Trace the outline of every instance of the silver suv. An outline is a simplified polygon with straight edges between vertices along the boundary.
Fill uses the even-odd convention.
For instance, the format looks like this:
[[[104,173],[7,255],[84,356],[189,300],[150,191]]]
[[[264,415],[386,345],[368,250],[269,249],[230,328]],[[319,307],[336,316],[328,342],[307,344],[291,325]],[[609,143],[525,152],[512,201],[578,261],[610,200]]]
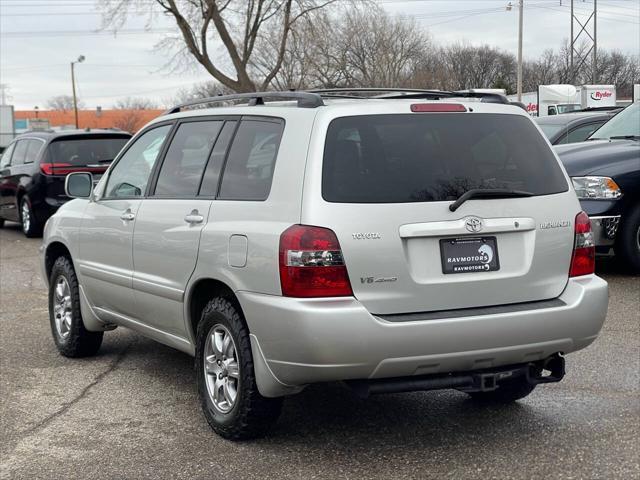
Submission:
[[[596,339],[605,318],[608,300],[607,282],[594,275],[594,251],[589,219],[582,211],[567,176],[545,137],[521,108],[500,103],[501,97],[469,92],[406,91],[375,92],[375,98],[361,98],[358,92],[325,91],[245,94],[204,100],[196,103],[228,102],[224,107],[202,109],[193,104],[177,107],[148,125],[129,142],[94,188],[88,172],[68,175],[66,192],[76,199],[64,205],[46,224],[42,249],[42,268],[49,285],[49,313],[54,341],[63,355],[73,357],[96,354],[105,332],[121,325],[195,356],[198,389],[205,417],[219,435],[237,440],[263,434],[279,415],[282,398],[317,382],[345,381],[358,395],[454,388],[480,401],[511,402],[527,396],[537,384],[562,380],[565,354],[584,348]],[[246,100],[248,105],[227,104]]]

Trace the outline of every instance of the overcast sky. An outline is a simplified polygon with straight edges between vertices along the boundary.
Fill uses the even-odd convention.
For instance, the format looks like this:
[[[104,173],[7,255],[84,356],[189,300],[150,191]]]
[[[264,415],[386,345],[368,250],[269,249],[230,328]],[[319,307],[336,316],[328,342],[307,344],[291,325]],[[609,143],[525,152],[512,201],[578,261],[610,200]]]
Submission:
[[[170,53],[154,47],[174,27],[169,19],[160,18],[145,32],[145,17],[134,17],[127,24],[124,31],[116,36],[109,32],[99,31],[101,19],[93,0],[0,0],[0,83],[7,85],[10,102],[20,109],[45,108],[47,99],[56,95],[71,93],[69,62],[82,53],[87,60],[76,68],[79,96],[87,106],[109,108],[119,99],[129,96],[147,97],[161,103],[175,95],[177,90],[210,78],[203,70],[196,68],[187,73],[169,73],[161,68],[170,60]],[[489,44],[514,53],[517,48],[517,8],[507,11],[508,0],[378,0],[379,4],[390,12],[414,17],[439,43],[466,41],[472,44]],[[525,0],[524,58],[534,58],[547,48],[557,48],[569,35],[570,19],[569,0]],[[640,51],[640,0],[598,0],[598,41],[600,49],[615,49],[638,55]],[[587,15],[592,8],[593,0],[575,0],[576,11]],[[510,0],[516,6],[518,0]]]

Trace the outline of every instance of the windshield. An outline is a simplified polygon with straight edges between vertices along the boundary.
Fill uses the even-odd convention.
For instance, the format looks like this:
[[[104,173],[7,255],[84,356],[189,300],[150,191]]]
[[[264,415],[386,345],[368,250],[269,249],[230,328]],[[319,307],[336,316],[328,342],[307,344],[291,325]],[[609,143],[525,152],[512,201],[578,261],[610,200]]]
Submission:
[[[579,104],[560,104],[557,106],[557,110],[558,114],[560,114],[575,111],[581,109],[581,105]]]
[[[613,117],[599,129],[590,136],[588,140],[607,139],[614,137],[618,137],[631,136],[640,137],[640,102],[635,102]]]
[[[129,136],[85,136],[79,137],[64,137],[58,140],[53,140],[49,147],[49,157],[51,163],[64,163],[76,166],[83,166],[95,164],[106,163],[114,159],[119,152],[129,139]]]
[[[555,157],[544,138],[526,117],[517,115],[456,113],[450,114],[403,114],[355,116],[338,118],[332,121],[328,129],[325,146],[322,181],[323,198],[329,202],[352,203],[393,203],[442,201],[455,200],[470,189],[504,189],[526,191],[538,196],[566,191],[567,183]]]
[[[565,125],[559,124],[539,124],[539,126],[545,135],[549,139],[553,137],[558,133],[565,129]]]

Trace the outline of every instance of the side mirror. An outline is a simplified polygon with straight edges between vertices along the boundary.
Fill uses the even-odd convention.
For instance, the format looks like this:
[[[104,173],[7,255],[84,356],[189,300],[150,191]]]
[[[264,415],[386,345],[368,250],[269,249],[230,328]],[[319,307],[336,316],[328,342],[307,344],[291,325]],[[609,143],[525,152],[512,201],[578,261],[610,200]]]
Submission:
[[[65,191],[66,195],[72,198],[90,198],[93,188],[93,178],[91,173],[85,172],[77,172],[67,175],[65,182]]]

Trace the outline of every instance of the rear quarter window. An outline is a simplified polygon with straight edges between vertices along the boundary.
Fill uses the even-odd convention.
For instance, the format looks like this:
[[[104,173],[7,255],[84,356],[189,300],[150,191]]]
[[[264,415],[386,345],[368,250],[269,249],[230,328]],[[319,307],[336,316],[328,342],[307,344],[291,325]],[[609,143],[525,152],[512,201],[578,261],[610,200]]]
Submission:
[[[322,180],[322,194],[325,201],[345,203],[397,203],[443,201],[454,200],[468,190],[482,188],[504,188],[528,191],[535,195],[544,195],[568,191],[567,183],[555,157],[545,140],[529,119],[518,115],[460,113],[434,114],[404,114],[343,117],[333,120],[328,129],[325,145]]]
[[[284,127],[284,121],[277,119],[257,120],[243,120],[239,126],[232,143],[224,169],[220,190],[218,197],[225,200],[246,200],[259,201],[266,200],[270,192],[277,154]]]

